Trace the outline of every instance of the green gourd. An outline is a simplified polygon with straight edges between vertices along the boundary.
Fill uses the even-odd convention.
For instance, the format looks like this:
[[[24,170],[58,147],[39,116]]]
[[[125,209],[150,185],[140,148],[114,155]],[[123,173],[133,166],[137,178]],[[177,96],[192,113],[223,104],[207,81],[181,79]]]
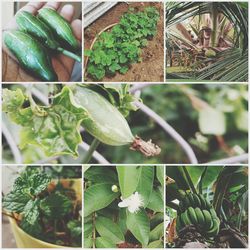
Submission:
[[[72,53],[72,52],[66,50],[60,47],[59,43],[57,42],[53,33],[49,27],[35,16],[34,16],[30,13],[26,11],[21,11],[16,14],[16,22],[18,26],[19,30],[23,31],[30,34],[31,35],[36,38],[48,48],[63,53],[63,54],[72,58],[80,62],[81,62],[81,57]]]
[[[99,94],[85,87],[80,86],[76,86],[73,90],[75,100],[78,105],[83,107],[87,112],[88,115],[86,117],[82,122],[83,127],[91,134],[99,140],[104,143],[110,145],[117,146],[121,145],[130,144],[133,142],[134,138],[128,124],[126,120],[116,107],[115,107]]]
[[[38,18],[42,20],[53,32],[57,39],[63,46],[64,47],[68,48],[70,50],[75,51],[79,50],[79,44],[73,33],[72,29],[69,23],[56,11],[50,8],[43,8],[38,11]]]
[[[41,45],[38,41],[28,34],[21,31],[12,30],[10,31],[5,31],[3,35],[4,39],[4,42],[7,47],[13,54],[15,56],[22,67],[36,77],[42,80],[47,81],[57,81],[58,78],[52,66],[51,58],[49,56],[44,46]]]

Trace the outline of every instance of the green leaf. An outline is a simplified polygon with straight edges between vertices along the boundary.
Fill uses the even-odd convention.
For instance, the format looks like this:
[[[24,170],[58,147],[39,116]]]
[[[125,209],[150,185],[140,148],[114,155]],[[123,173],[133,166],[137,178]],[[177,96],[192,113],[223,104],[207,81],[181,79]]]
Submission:
[[[163,222],[159,224],[151,231],[150,232],[149,237],[149,241],[155,241],[161,239],[164,235],[164,222]]]
[[[28,234],[35,237],[39,238],[44,233],[42,228],[38,220],[35,221],[35,223],[31,224],[27,221],[25,217],[21,220],[20,225],[20,227]]]
[[[159,189],[157,190],[154,189],[151,194],[148,205],[147,204],[147,208],[148,208],[154,211],[155,212],[163,212],[164,208],[163,198],[161,193]]]
[[[117,166],[116,168],[117,170],[119,182],[119,187],[120,185],[121,192],[123,199],[124,199],[130,196],[135,192],[138,185],[142,167],[136,166]]]
[[[156,176],[161,185],[164,186],[164,177],[165,179],[164,171],[164,167],[159,165],[157,166],[156,167]]]
[[[96,248],[116,248],[116,244],[113,243],[109,238],[105,237],[97,237],[95,242],[96,244]]]
[[[97,231],[100,235],[100,236],[108,238],[111,242],[117,244],[125,241],[125,239],[121,230],[119,226],[111,220],[107,218],[103,217],[97,217],[95,225]]]
[[[84,210],[84,217],[88,216],[89,215],[94,212],[106,207],[107,206],[116,198],[120,195],[119,194],[112,191],[112,184],[103,183],[101,184],[96,184],[89,187],[84,193],[84,205],[85,203]]]
[[[32,225],[36,223],[40,214],[39,211],[39,200],[35,199],[37,200],[29,200],[29,201],[26,205],[24,209],[24,215],[27,222]]]
[[[19,213],[23,212],[26,205],[29,201],[31,198],[28,194],[24,194],[20,190],[16,191],[12,191],[3,197],[2,204],[3,208],[10,212],[14,212]]]
[[[92,248],[93,246],[93,239],[91,238],[86,238],[88,239],[84,239],[84,248]]]
[[[79,220],[70,220],[67,224],[67,228],[69,229],[71,237],[74,238],[79,238],[81,241],[82,231],[82,222]]]
[[[214,109],[210,107],[206,107],[208,108],[201,109],[199,112],[199,121],[198,119],[200,131],[204,134],[223,135],[226,131],[226,124],[225,117],[224,113],[218,110]]]
[[[41,200],[40,204],[40,208],[43,213],[47,216],[52,219],[57,219],[61,218],[71,212],[73,207],[72,201],[66,196],[58,192],[54,192],[56,193],[53,193]]]
[[[137,213],[128,213],[127,216],[127,227],[138,241],[142,244],[142,247],[148,246],[147,245],[149,241],[150,226],[149,219],[146,214],[145,210],[141,210]]]
[[[153,187],[154,175],[154,167],[152,166],[142,166],[141,172],[138,185],[136,189],[141,196],[142,194],[144,206],[146,208],[149,201],[150,196],[152,192]]]
[[[162,240],[155,240],[157,241],[150,242],[150,244],[146,247],[148,248],[152,248],[156,249],[160,248],[160,249],[164,247],[163,242]]]
[[[47,189],[48,185],[51,181],[50,177],[45,173],[35,173],[30,175],[30,173],[26,171],[25,171],[15,180],[13,188],[15,190],[20,190],[21,192],[30,194],[31,196],[40,194],[42,192]]]
[[[31,99],[32,106],[24,109],[20,108],[14,111],[8,113],[12,120],[23,127],[20,133],[20,148],[22,149],[29,145],[36,145],[43,149],[47,156],[66,154],[70,154],[77,157],[77,146],[82,140],[79,130],[81,121],[85,118],[87,113],[85,109],[75,103],[72,91],[69,87],[65,86],[59,94],[54,97],[53,101],[53,105],[45,107],[37,106]]]
[[[93,183],[106,183],[117,184],[118,181],[117,178],[115,171],[114,171],[108,167],[104,166],[105,167],[99,166],[98,167],[92,166],[84,173],[84,177],[89,181],[90,181]]]
[[[84,222],[84,238],[91,238],[92,236],[92,230],[93,224],[90,222]]]

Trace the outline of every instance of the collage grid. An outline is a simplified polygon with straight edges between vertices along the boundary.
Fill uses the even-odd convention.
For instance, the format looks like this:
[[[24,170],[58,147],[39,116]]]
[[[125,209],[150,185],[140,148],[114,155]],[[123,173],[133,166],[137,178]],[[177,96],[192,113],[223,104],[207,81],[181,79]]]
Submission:
[[[1,83],[1,190],[1,248],[80,248],[152,248],[157,249],[180,248],[248,248],[248,119],[248,2],[240,1],[233,2],[145,1],[87,1],[37,2],[5,1],[1,3],[2,24]],[[213,29],[220,29],[220,37],[214,35]],[[37,21],[43,27],[42,32],[37,31]],[[47,11],[54,8],[58,13]],[[21,7],[27,11],[20,14]],[[37,57],[34,62],[34,50]]]

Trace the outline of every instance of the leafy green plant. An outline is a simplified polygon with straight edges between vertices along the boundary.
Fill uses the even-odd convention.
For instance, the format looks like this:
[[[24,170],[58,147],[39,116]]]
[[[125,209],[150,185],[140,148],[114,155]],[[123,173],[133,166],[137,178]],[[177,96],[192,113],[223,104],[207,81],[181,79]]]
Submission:
[[[147,45],[147,40],[152,38],[156,33],[156,28],[159,17],[158,11],[153,7],[147,7],[141,12],[137,12],[132,8],[122,16],[118,24],[113,27],[110,31],[101,33],[94,45],[92,50],[85,50],[85,56],[89,56],[89,62],[87,68],[87,72],[93,79],[100,80],[106,75],[114,75],[117,71],[122,74],[125,74],[128,70],[130,64],[140,61],[140,49]]]
[[[164,168],[161,166],[101,166],[90,166],[84,173],[85,178],[84,193],[84,239],[85,247],[94,247],[101,248],[106,247],[110,248],[121,247],[126,247],[163,248],[164,225],[163,218],[163,196]]]
[[[168,214],[171,214],[170,223],[175,230],[181,241],[175,240],[170,236],[168,242],[169,246],[184,247],[179,244],[185,244],[187,239],[185,236],[190,229],[191,225],[194,225],[196,229],[204,238],[196,238],[212,247],[218,246],[221,242],[220,234],[227,235],[232,235],[227,239],[229,246],[246,247],[247,243],[246,236],[247,233],[243,226],[248,224],[248,204],[247,206],[248,175],[246,166],[176,166],[166,168],[167,178],[172,181],[167,181],[167,190],[166,201]],[[169,209],[175,211],[175,213],[168,213]]]
[[[40,105],[36,103],[30,94],[27,95],[19,88],[13,91],[8,89],[3,89],[3,111],[8,114],[11,120],[15,123],[21,126],[19,147],[22,149],[30,145],[34,145],[42,149],[46,155],[51,156],[66,154],[78,157],[77,146],[83,141],[80,132],[80,124],[92,135],[96,138],[93,142],[93,146],[86,157],[84,164],[89,161],[93,152],[92,150],[98,146],[99,142],[114,146],[131,145],[131,149],[139,151],[147,156],[152,156],[160,153],[160,148],[151,142],[145,142],[137,136],[133,135],[127,122],[123,115],[128,115],[130,111],[136,109],[133,102],[136,99],[128,93],[128,87],[119,86],[119,87],[104,86],[95,87],[80,85],[65,86],[57,93],[53,96],[52,103],[47,106]],[[98,93],[98,91],[106,94],[107,99]],[[117,108],[112,104],[119,105]],[[110,116],[105,115],[110,113]]]
[[[11,191],[3,197],[2,204],[4,209],[8,215],[15,219],[19,227],[32,236],[41,240],[58,245],[66,246],[79,247],[81,246],[82,236],[82,225],[80,212],[81,208],[81,202],[77,197],[76,191],[72,187],[73,182],[68,180],[68,185],[65,186],[65,180],[53,180],[44,172],[42,168],[33,167],[29,167],[22,171],[19,177],[17,177]]]

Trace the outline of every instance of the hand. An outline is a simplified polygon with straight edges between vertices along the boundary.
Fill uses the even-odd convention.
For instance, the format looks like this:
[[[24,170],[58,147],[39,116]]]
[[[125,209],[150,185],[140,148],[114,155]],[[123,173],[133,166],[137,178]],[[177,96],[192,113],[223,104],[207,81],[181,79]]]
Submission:
[[[39,81],[36,79],[21,68],[16,60],[12,58],[12,55],[8,51],[8,50],[4,45],[3,50],[3,54],[2,60],[3,70],[2,74],[3,78],[3,82],[18,82]],[[58,75],[59,81],[69,81],[72,72],[73,66],[75,61],[72,59],[61,54],[52,57],[52,62],[54,69]],[[64,5],[59,14],[64,17],[71,25],[75,36],[81,44],[82,36],[82,24],[81,20],[77,19],[72,21],[74,13],[74,9],[72,5]],[[36,15],[38,10],[44,7],[49,7],[58,10],[61,4],[62,3],[56,2],[47,2],[49,3],[41,2],[30,2],[18,11],[24,10]],[[15,16],[5,28],[5,30],[14,29],[18,29],[15,19]]]

